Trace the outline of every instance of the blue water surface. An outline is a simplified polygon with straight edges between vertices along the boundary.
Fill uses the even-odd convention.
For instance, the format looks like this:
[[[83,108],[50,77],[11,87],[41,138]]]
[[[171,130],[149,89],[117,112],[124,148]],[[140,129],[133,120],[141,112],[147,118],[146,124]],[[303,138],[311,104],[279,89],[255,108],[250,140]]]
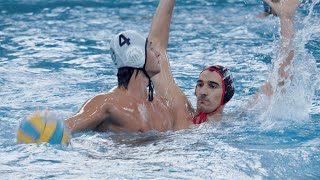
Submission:
[[[147,35],[158,1],[147,0],[121,0],[113,1],[91,0],[80,1],[76,0],[0,0],[0,171],[1,179],[169,179],[320,179],[320,81],[319,77],[320,59],[320,7],[319,0],[303,1],[296,14],[295,58],[292,84],[281,97],[276,96],[270,99],[263,99],[254,106],[249,104],[247,112],[239,113],[269,76],[272,71],[272,64],[276,63],[276,54],[279,41],[279,20],[273,16],[262,19],[256,18],[256,14],[263,11],[262,3],[254,0],[193,0],[177,1],[172,20],[168,52],[171,62],[172,71],[176,81],[195,107],[194,87],[199,73],[204,67],[214,64],[220,64],[230,68],[235,79],[236,94],[226,107],[226,113],[235,113],[218,122],[176,132],[122,133],[118,134],[90,132],[75,134],[69,146],[59,146],[47,144],[16,144],[16,132],[20,121],[30,114],[38,110],[50,109],[62,118],[69,117],[78,111],[84,102],[96,94],[108,91],[117,84],[116,71],[109,54],[109,43],[112,35],[124,30],[133,29]]]

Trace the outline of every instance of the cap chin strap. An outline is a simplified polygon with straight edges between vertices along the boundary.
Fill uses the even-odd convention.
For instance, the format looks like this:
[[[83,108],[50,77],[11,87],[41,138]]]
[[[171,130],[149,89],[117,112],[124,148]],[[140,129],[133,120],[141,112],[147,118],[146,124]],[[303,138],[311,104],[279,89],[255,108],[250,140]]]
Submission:
[[[193,121],[194,124],[200,124],[207,121],[207,116],[210,115],[214,114],[224,103],[225,88],[225,84],[223,75],[217,70],[214,68],[210,67],[205,69],[200,73],[200,75],[203,71],[207,70],[211,70],[214,71],[219,74],[222,79],[222,96],[220,102],[220,104],[211,112],[207,113],[203,112],[199,112],[194,116],[192,121]]]
[[[149,79],[148,88],[148,99],[149,101],[153,101],[154,90],[154,86],[152,81],[150,77],[147,73],[145,69],[143,68],[142,70],[147,78]]]
[[[153,99],[154,93],[154,86],[152,81],[150,77],[146,71],[145,68],[146,63],[147,59],[147,50],[148,38],[146,39],[145,48],[145,63],[142,69],[143,72],[148,79],[149,80],[148,87],[148,100],[152,102],[154,98]]]
[[[211,112],[209,113],[202,112],[198,112],[193,118],[193,120],[192,120],[194,124],[200,124],[207,121],[207,116],[210,115],[214,114],[222,105],[221,102],[218,107]]]

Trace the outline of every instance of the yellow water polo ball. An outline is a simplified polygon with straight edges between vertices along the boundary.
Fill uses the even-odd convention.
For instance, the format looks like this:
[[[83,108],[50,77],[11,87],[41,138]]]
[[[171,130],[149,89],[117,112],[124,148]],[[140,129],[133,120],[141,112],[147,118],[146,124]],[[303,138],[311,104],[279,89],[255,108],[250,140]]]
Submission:
[[[37,114],[21,121],[17,134],[17,137],[18,143],[35,143],[39,144],[40,143],[47,142],[51,144],[66,144],[69,142],[70,138],[70,134],[66,126],[62,120],[59,120],[55,119],[51,116],[52,117],[44,116],[39,115],[41,114]]]

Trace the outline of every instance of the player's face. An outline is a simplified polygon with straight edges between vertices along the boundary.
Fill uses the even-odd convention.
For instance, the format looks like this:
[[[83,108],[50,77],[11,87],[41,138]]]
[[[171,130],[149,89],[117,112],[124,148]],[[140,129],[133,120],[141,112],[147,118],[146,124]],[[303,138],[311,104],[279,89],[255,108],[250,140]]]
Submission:
[[[212,112],[220,105],[222,96],[222,89],[223,91],[222,84],[222,79],[220,75],[216,72],[215,71],[205,70],[199,75],[199,79],[198,79],[196,88],[197,104],[197,111],[200,112],[208,113]]]

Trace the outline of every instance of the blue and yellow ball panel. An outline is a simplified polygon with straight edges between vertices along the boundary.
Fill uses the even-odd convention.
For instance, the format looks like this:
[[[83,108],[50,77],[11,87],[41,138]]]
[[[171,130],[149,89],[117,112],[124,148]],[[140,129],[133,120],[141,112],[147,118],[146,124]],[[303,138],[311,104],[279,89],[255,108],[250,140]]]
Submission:
[[[35,115],[26,120],[23,120],[20,125],[17,133],[17,137],[18,143],[38,143],[47,142],[51,144],[67,144],[69,141],[70,137],[68,132],[63,121],[55,120],[44,120],[47,118],[44,118],[39,115]]]

